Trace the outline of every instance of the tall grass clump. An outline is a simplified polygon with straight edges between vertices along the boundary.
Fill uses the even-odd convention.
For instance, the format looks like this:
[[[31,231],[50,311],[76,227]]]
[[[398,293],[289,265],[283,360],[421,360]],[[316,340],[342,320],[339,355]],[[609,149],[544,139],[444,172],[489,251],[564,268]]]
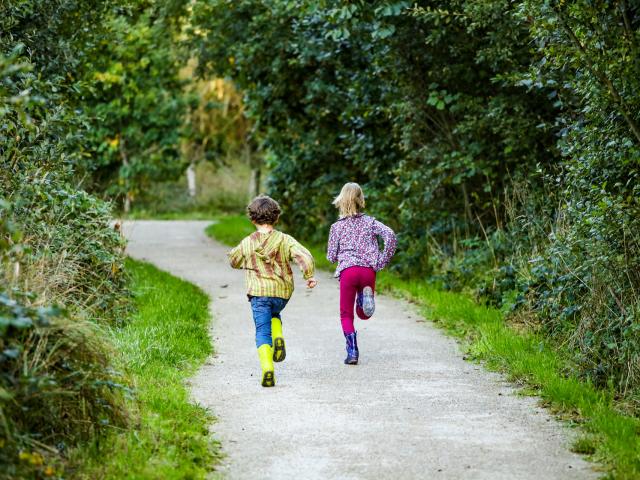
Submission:
[[[0,212],[0,251],[3,283],[0,289],[0,383],[0,478],[14,478],[57,475],[64,470],[64,458],[69,449],[104,434],[108,430],[126,425],[128,415],[122,401],[127,389],[122,385],[121,375],[112,367],[113,354],[103,326],[95,320],[107,311],[119,309],[116,291],[123,292],[121,280],[107,287],[109,277],[96,281],[94,276],[101,271],[113,271],[119,254],[113,250],[120,241],[110,244],[100,240],[101,229],[108,230],[106,211],[97,200],[88,201],[84,195],[79,195],[81,202],[70,202],[49,210],[44,206],[27,208],[24,197],[19,207],[4,200]],[[42,234],[47,224],[31,215],[34,210],[51,220],[52,228],[49,232],[52,237],[65,231],[65,220],[80,218],[87,222],[86,241],[76,238],[75,244],[59,244]],[[113,294],[105,301],[95,301],[96,293],[106,290]],[[39,240],[50,248],[45,257]],[[63,279],[49,284],[48,277]]]

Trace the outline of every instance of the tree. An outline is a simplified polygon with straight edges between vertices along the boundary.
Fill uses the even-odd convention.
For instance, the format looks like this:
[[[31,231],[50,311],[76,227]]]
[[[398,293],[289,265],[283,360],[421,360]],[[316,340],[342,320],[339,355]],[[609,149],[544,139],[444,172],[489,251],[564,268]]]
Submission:
[[[119,13],[106,20],[103,36],[94,44],[84,70],[86,85],[86,112],[91,119],[89,160],[83,167],[91,173],[94,183],[93,188],[103,189],[107,195],[123,199],[125,212],[129,211],[132,200],[152,182],[177,176],[184,168],[179,147],[188,101],[184,89],[186,83],[179,78],[180,54],[174,36],[178,34],[162,17],[158,18],[160,7],[141,5],[136,10]]]
[[[202,161],[208,161],[218,165],[225,163],[229,158],[240,157],[251,164],[254,177],[260,177],[254,172],[259,172],[262,162],[260,155],[254,152],[251,147],[252,125],[245,115],[242,97],[232,83],[221,78],[192,80],[190,91],[195,98],[188,112],[181,153],[190,161],[187,173],[190,194],[193,198],[196,193],[195,166]],[[191,78],[194,74],[194,68],[192,66],[184,73]]]

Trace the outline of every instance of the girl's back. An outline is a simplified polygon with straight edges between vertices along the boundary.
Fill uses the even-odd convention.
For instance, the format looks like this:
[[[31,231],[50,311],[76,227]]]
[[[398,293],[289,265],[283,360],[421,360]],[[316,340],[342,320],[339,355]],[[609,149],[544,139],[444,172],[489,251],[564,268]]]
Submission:
[[[391,229],[371,216],[362,214],[343,217],[331,226],[328,247],[327,258],[331,263],[338,262],[335,276],[338,277],[343,270],[352,266],[370,267],[377,271],[382,269],[390,260],[395,250],[396,240],[394,233]],[[378,249],[378,236],[382,237],[384,244],[383,252]]]

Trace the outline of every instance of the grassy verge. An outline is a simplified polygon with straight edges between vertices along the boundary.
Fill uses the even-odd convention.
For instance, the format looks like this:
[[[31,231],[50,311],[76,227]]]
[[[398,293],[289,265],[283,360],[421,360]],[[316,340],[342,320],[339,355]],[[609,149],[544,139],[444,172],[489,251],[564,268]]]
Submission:
[[[245,237],[255,231],[255,227],[251,223],[247,217],[243,215],[218,216],[216,222],[207,227],[206,232],[210,237],[215,239],[228,246],[234,246],[240,242]]]
[[[114,330],[113,341],[120,354],[135,387],[132,406],[138,415],[131,429],[114,433],[100,445],[79,454],[83,456],[80,478],[137,479],[204,479],[215,463],[218,447],[209,440],[207,426],[212,419],[204,409],[189,402],[189,395],[184,382],[212,352],[207,330],[209,319],[207,295],[195,286],[163,272],[148,264],[130,260],[126,264],[132,276],[132,286],[135,296],[136,312],[125,327]]]
[[[541,335],[511,328],[499,310],[482,306],[463,294],[441,291],[422,281],[408,281],[383,271],[378,277],[378,288],[407,299],[419,305],[423,315],[456,337],[462,339],[464,347],[472,358],[483,362],[488,368],[505,373],[512,380],[524,386],[524,392],[540,396],[547,407],[567,421],[580,427],[580,433],[573,447],[574,451],[588,455],[605,466],[609,477],[623,480],[640,479],[640,419],[622,414],[611,392],[596,389],[590,384],[568,375],[569,357],[557,346],[550,343]],[[218,222],[207,229],[209,235],[229,245],[235,244],[253,230],[251,224],[241,216],[219,217]],[[324,256],[324,247],[312,246],[311,250],[321,269],[330,267]]]

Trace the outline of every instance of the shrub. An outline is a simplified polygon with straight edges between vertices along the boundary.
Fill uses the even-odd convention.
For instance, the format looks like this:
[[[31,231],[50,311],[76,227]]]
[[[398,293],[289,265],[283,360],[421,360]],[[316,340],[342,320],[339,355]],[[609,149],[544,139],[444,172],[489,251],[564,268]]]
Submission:
[[[10,295],[0,291],[0,416],[3,425],[0,431],[0,463],[3,467],[1,478],[19,478],[33,471],[42,473],[56,464],[56,456],[67,448],[100,434],[106,429],[126,424],[126,413],[121,409],[123,388],[119,381],[119,375],[109,369],[111,352],[106,349],[103,336],[92,323],[69,318],[60,310],[54,307],[33,307],[28,305],[37,298],[14,291]]]

